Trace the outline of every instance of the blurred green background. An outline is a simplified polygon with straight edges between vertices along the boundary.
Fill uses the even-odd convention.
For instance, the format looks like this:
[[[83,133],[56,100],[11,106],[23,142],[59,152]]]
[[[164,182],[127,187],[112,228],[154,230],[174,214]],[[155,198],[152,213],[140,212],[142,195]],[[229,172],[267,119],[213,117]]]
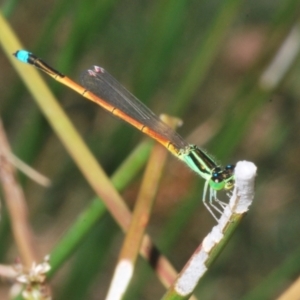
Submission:
[[[299,146],[300,82],[300,62],[298,52],[300,36],[299,21],[299,1],[246,1],[230,0],[198,1],[168,0],[156,1],[78,0],[32,1],[1,1],[1,10],[26,48],[48,62],[55,68],[77,81],[81,71],[95,64],[105,68],[134,94],[158,114],[167,113],[180,117],[185,124],[177,131],[190,142],[203,147],[223,164],[246,160],[253,161],[258,167],[255,201],[248,214],[220,257],[202,281],[195,295],[202,299],[274,299],[298,276],[300,263],[299,215],[300,207],[297,189],[300,176]],[[94,196],[93,192],[42,115],[4,53],[0,51],[0,112],[14,152],[20,158],[51,179],[53,185],[46,189],[20,175],[28,203],[31,223],[38,238],[37,248],[42,255],[48,253]],[[201,203],[203,181],[170,155],[148,230],[155,242],[176,268],[180,269],[215,222]],[[89,234],[78,250],[53,279],[55,299],[104,299],[124,235],[107,213]],[[107,173],[110,176],[144,136],[60,84],[45,76],[47,82],[80,133]],[[146,272],[144,281],[140,281],[144,263],[140,259],[137,274],[128,293],[128,299],[159,299],[165,290],[153,273]],[[8,227],[2,226],[0,248],[1,262],[11,263],[17,253]],[[142,174],[122,193],[129,206],[133,206]],[[283,44],[296,51],[283,54],[281,69],[270,69]],[[8,284],[1,283],[1,294],[6,295]],[[276,82],[271,81],[274,76],[279,78]],[[104,260],[99,261],[100,252]],[[288,36],[292,42],[287,44]]]

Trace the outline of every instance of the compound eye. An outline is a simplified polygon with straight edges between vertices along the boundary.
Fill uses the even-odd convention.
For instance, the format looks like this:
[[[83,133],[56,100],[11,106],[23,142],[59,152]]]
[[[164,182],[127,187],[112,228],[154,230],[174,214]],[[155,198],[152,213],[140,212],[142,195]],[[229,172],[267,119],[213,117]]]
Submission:
[[[210,183],[209,181],[211,187],[215,190],[220,190],[224,189],[225,185],[225,183],[221,175],[217,173],[213,173],[211,178]]]
[[[235,165],[228,165],[224,168],[227,170],[232,170],[233,171],[235,167]]]
[[[223,180],[223,178],[221,174],[217,172],[219,171],[218,170],[214,170],[216,171],[212,174],[212,178],[211,179],[216,183],[222,182]]]

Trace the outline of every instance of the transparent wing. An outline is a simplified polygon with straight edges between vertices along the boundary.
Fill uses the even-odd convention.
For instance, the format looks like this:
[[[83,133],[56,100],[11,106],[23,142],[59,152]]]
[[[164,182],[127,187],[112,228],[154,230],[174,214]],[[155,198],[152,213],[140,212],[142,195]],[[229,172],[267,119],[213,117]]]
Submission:
[[[176,147],[180,149],[184,148],[189,145],[184,141],[182,137],[163,122],[147,107],[141,102],[124,87],[111,75],[107,71],[100,67],[94,66],[92,70],[87,70],[82,73],[80,77],[81,83],[85,88],[123,112],[130,117],[154,131],[159,135],[168,140]]]

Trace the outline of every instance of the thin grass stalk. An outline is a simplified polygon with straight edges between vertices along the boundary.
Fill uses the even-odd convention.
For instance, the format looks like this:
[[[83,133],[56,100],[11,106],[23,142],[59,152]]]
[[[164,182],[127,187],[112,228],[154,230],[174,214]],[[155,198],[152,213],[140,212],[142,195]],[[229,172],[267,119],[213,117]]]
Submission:
[[[103,199],[112,215],[123,230],[127,230],[130,223],[131,216],[129,211],[122,199],[111,183],[109,179],[102,170],[94,156],[90,152],[53,96],[35,69],[29,66],[22,65],[13,59],[11,54],[18,49],[23,48],[11,29],[0,14],[0,27],[2,28],[0,38],[0,42],[8,57],[27,86],[42,111],[46,117],[59,138],[97,195]],[[158,255],[157,263],[159,267],[157,267],[158,277],[167,287],[176,274],[175,270],[170,264],[166,258]],[[153,244],[149,236],[145,236],[142,243],[141,252],[144,257],[150,258],[153,251],[159,253],[158,249]]]
[[[149,222],[156,195],[167,157],[167,151],[160,144],[155,144],[150,156],[143,178],[141,186],[134,209],[131,223],[125,237],[125,239],[121,248],[117,264],[114,273],[106,298],[108,300],[113,300],[122,299],[131,281],[133,273],[135,272],[135,267],[142,239]],[[171,127],[177,126],[178,119],[173,119],[167,116],[164,116],[164,121]]]
[[[16,178],[16,171],[12,164],[11,164],[8,156],[11,151],[1,119],[0,122],[0,179],[2,183],[4,198],[10,217],[14,238],[17,245],[20,256],[25,269],[29,270],[33,263],[37,262],[38,258],[36,250],[38,250],[34,246],[34,236],[28,218],[28,209],[23,191]]]
[[[48,279],[52,278],[60,267],[83,241],[85,239],[86,235],[96,224],[107,210],[102,200],[97,197],[90,200],[91,203],[86,210],[82,212],[72,226],[51,252],[50,257],[51,270],[47,274]],[[118,191],[121,191],[134,179],[136,175],[147,161],[152,143],[148,141],[140,144],[112,176],[111,180],[113,184]]]
[[[207,73],[220,49],[224,37],[236,16],[239,7],[242,1],[240,0],[225,0],[219,5],[216,14],[211,22],[209,29],[206,33],[204,39],[200,42],[196,51],[191,60],[189,68],[186,70],[178,87],[174,94],[174,97],[172,102],[171,113],[176,115],[180,113],[181,116],[186,109],[189,102],[188,100],[192,97],[204,80]]]

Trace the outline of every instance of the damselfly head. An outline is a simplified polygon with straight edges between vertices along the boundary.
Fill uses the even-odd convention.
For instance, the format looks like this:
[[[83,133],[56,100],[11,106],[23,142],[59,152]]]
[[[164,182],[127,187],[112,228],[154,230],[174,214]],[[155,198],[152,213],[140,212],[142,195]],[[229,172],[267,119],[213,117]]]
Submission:
[[[210,180],[209,183],[212,189],[216,190],[220,190],[224,189],[229,190],[233,188],[234,184],[234,165],[227,165],[224,169],[217,167],[212,171],[212,175]]]

